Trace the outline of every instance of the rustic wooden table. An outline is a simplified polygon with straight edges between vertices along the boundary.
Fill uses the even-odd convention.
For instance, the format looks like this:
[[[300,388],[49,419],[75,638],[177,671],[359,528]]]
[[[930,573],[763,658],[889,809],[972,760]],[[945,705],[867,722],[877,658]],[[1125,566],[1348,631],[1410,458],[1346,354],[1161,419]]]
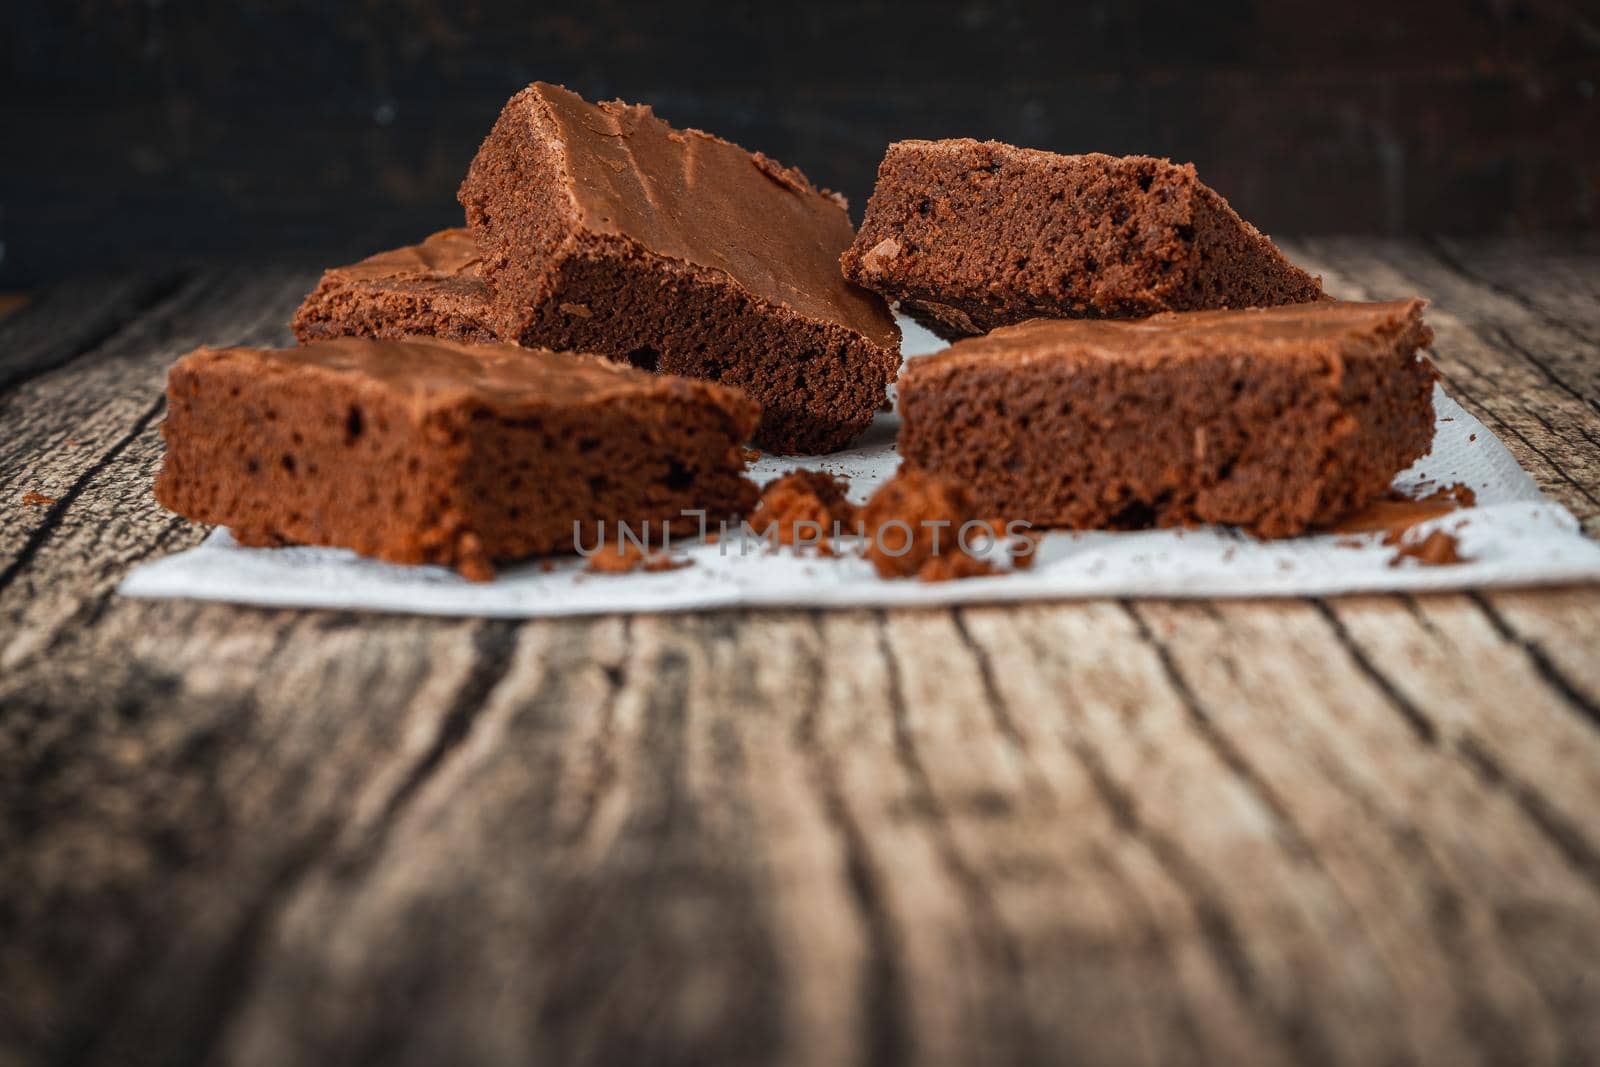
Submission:
[[[1600,1060],[1600,588],[1271,602],[1096,602],[919,612],[741,613],[509,623],[123,601],[111,591],[130,566],[201,539],[151,501],[165,366],[196,343],[287,341],[283,324],[311,275],[222,271],[71,285],[35,296],[0,328],[0,1064],[249,1063],[989,1063],[993,1062],[1580,1063]],[[1292,246],[1341,296],[1431,296],[1436,360],[1451,392],[1498,434],[1545,488],[1600,533],[1600,243],[1317,241]]]

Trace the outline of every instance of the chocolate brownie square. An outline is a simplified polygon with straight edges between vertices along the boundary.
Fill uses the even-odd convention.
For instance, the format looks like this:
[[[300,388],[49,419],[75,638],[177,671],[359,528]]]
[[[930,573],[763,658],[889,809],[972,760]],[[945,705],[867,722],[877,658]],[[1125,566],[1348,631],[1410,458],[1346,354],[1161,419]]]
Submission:
[[[848,279],[900,302],[902,309],[947,338],[976,334],[1035,317],[1127,318],[1167,311],[1282,305],[1321,299],[1320,280],[1292,265],[1268,238],[1238,216],[1226,200],[1199,180],[1193,166],[1144,156],[1066,155],[964,139],[896,142],[886,151],[860,232],[840,263]]]
[[[1140,321],[1034,320],[957,343],[942,353],[909,361],[899,380],[900,450],[906,465],[968,487],[980,512],[1047,526],[1089,529],[1213,523],[1237,525],[1263,537],[1291,536],[1327,524],[1383,495],[1395,475],[1429,450],[1434,429],[1432,368],[1418,353],[1433,337],[1422,319],[1423,300],[1380,303],[1327,302],[1254,310],[1165,313]]]
[[[521,344],[599,352],[643,367],[737,386],[763,406],[756,442],[775,452],[814,453],[841,449],[870,422],[898,368],[899,332],[881,298],[844,281],[836,263],[854,235],[842,198],[814,188],[802,173],[700,131],[674,129],[645,106],[587,102],[563,88],[538,82],[511,98],[472,164],[459,194],[493,294],[498,334]]]
[[[329,269],[295,314],[290,326],[302,344],[339,335],[389,338],[424,335],[471,342],[494,342],[488,287],[479,273],[477,249],[467,230],[459,228],[436,232],[417,245],[380,253],[351,265]]]
[[[625,522],[638,534],[698,530],[698,519],[682,512],[700,508],[711,522],[746,511],[756,501],[756,487],[744,477],[743,444],[760,415],[755,404],[734,389],[670,376],[648,374],[594,357],[433,339],[387,340],[340,338],[292,349],[202,348],[180,359],[169,374],[165,461],[154,490],[163,506],[197,521],[227,525],[247,545],[308,544],[343,546],[390,562],[447,564],[476,580],[492,577],[492,562],[593,546]]]

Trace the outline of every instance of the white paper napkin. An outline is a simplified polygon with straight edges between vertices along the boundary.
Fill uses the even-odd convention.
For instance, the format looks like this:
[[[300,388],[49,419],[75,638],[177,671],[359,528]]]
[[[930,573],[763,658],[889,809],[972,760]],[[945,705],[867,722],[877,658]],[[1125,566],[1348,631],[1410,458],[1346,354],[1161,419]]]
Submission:
[[[1266,543],[1223,528],[1105,533],[1050,532],[1042,537],[1032,569],[988,577],[935,583],[879,579],[864,559],[826,558],[741,541],[678,545],[676,553],[694,564],[674,571],[609,575],[586,574],[582,559],[563,560],[547,573],[538,562],[504,568],[492,583],[472,583],[441,567],[394,565],[361,558],[346,550],[306,547],[259,549],[239,547],[224,529],[213,532],[200,546],[139,567],[129,574],[118,591],[132,597],[180,597],[266,605],[500,617],[531,617],[635,611],[664,612],[726,607],[876,607],[1103,596],[1279,596],[1410,590],[1439,590],[1600,580],[1600,544],[1585,538],[1572,514],[1543,495],[1497,438],[1439,389],[1434,451],[1396,479],[1396,489],[1416,493],[1421,485],[1465,484],[1476,492],[1476,504],[1418,526],[1417,535],[1441,525],[1456,536],[1466,563],[1446,566],[1390,565],[1395,549],[1380,544],[1381,535],[1319,535]],[[850,478],[852,499],[863,500],[897,467],[895,415],[881,415],[854,449],[821,457],[763,457],[752,465],[751,476],[761,483],[795,468],[821,469]],[[938,339],[902,318],[908,357],[942,348]]]

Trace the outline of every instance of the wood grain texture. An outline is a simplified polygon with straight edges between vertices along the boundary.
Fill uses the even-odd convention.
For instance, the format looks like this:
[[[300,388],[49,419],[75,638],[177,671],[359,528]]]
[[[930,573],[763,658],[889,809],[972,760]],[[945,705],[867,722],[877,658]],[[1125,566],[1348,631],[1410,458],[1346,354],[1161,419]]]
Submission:
[[[0,687],[0,1064],[1004,1063],[1573,1064],[1600,1060],[1600,598],[1594,588],[1267,602],[1092,602],[913,612],[750,612],[509,622],[281,611],[117,599],[111,590],[130,565],[201,536],[151,502],[165,366],[195,342],[277,339],[309,275],[241,272],[91,283],[34,300],[0,324],[8,378],[0,404]],[[1600,514],[1600,256],[1586,243],[1314,241],[1292,249],[1343,295],[1428,295],[1437,362],[1451,388],[1593,532]]]

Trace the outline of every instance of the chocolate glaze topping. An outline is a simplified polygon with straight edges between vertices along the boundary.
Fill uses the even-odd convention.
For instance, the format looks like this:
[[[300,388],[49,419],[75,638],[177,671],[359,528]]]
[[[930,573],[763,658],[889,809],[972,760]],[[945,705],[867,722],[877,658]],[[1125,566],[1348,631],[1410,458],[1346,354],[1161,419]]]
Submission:
[[[984,336],[962,340],[950,348],[915,362],[918,375],[951,370],[1003,357],[1021,363],[1066,352],[1110,360],[1177,359],[1189,355],[1212,355],[1232,337],[1248,341],[1255,350],[1263,344],[1280,345],[1286,353],[1302,353],[1324,347],[1334,348],[1356,329],[1390,337],[1414,330],[1425,330],[1420,315],[1427,302],[1416,298],[1386,302],[1320,302],[1254,309],[1162,313],[1142,320],[1072,320],[1036,319],[996,330]]]
[[[596,356],[560,353],[505,344],[467,344],[435,338],[396,340],[346,337],[320,341],[292,349],[202,348],[190,357],[192,363],[238,361],[252,363],[268,374],[274,367],[289,370],[311,366],[339,374],[350,373],[413,397],[420,404],[434,404],[468,395],[492,400],[497,411],[505,412],[514,407],[535,410],[558,404],[600,401],[627,394],[691,394],[725,400],[729,408],[748,406],[749,402],[733,391],[713,384],[646,373]]]
[[[332,269],[338,274],[351,281],[389,280],[410,277],[434,279],[468,277],[478,281],[479,256],[474,242],[466,228],[451,228],[434,233],[418,244],[376,254],[357,263]]]
[[[844,324],[886,348],[898,346],[898,332],[881,300],[843,280],[836,263],[855,235],[841,198],[815,188],[802,173],[702,131],[673,129],[648,107],[615,101],[591,104],[562,87],[536,82],[527,94],[558,129],[569,174],[572,205],[589,231],[633,238],[655,253],[725,273],[754,293],[814,319]],[[795,234],[809,235],[798,243]]]

